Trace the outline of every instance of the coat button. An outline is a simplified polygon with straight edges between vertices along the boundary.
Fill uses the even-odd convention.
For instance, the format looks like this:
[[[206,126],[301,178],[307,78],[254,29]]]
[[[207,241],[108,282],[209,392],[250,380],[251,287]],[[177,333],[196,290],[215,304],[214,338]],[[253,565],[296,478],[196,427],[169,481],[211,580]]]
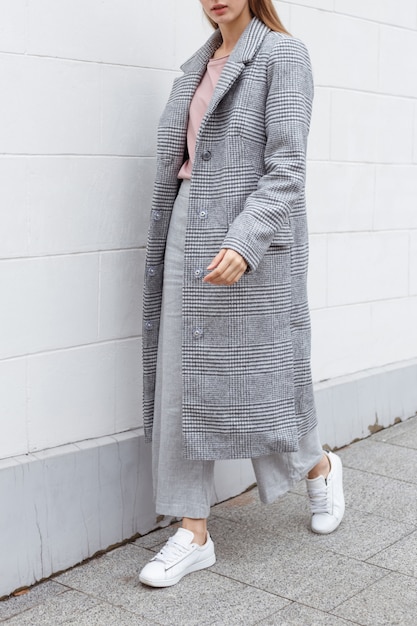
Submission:
[[[161,217],[162,217],[161,212],[157,210],[153,210],[152,213],[152,219],[155,221],[160,221]]]
[[[205,219],[207,218],[207,214],[208,214],[206,210],[205,209],[201,209],[199,213],[200,220],[201,219]]]
[[[156,271],[157,270],[153,267],[149,267],[147,270],[147,272],[148,276],[153,277],[155,275]]]
[[[153,326],[153,322],[149,320],[148,319],[145,323],[145,329],[149,331],[152,330]]]
[[[201,278],[203,276],[204,272],[202,268],[197,268],[196,270],[195,268],[194,274],[195,278]]]
[[[193,337],[196,339],[200,339],[203,335],[203,329],[199,328],[195,328],[193,332]]]
[[[211,152],[212,151],[206,150],[202,153],[202,158],[204,161],[208,161],[210,160],[212,155]]]

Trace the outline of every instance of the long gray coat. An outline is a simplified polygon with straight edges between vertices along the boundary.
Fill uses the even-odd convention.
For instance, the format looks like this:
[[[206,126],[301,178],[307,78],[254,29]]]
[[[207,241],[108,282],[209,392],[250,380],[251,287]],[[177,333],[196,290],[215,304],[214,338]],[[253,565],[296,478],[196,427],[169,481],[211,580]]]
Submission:
[[[306,288],[308,240],[305,210],[305,156],[313,92],[309,55],[301,41],[271,31],[255,17],[245,30],[225,66],[199,130],[192,175],[185,246],[183,290],[183,325],[182,348],[184,456],[191,459],[251,458],[275,452],[297,451],[299,438],[316,425],[310,366],[310,327]],[[151,439],[157,351],[165,246],[172,208],[178,191],[178,172],[185,158],[188,115],[191,99],[206,69],[207,63],[222,41],[217,30],[203,47],[181,67],[185,75],[176,78],[158,132],[157,170],[147,251],[144,303],[144,408],[146,437]],[[201,282],[205,269],[221,247],[234,249],[246,259],[250,269],[234,286],[215,286]]]

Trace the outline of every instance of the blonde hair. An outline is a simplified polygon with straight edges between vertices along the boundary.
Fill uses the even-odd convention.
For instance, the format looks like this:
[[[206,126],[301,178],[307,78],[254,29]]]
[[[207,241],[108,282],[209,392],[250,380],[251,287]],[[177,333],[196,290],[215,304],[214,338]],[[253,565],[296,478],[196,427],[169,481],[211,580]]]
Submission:
[[[269,28],[274,31],[287,34],[291,34],[286,29],[281,21],[273,4],[272,0],[248,0],[249,8],[252,15],[256,17],[261,21]],[[209,16],[206,16],[208,20],[214,29],[218,27],[217,23],[212,20]]]

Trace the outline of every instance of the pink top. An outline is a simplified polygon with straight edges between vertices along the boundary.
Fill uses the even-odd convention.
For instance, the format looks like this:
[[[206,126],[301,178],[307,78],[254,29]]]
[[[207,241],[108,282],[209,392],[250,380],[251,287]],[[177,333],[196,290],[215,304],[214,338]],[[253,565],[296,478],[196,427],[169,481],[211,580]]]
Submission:
[[[183,179],[190,179],[195,156],[196,137],[203,118],[207,109],[217,83],[224,66],[229,57],[225,56],[217,59],[210,59],[207,66],[207,70],[195,92],[190,105],[188,126],[187,133],[187,146],[189,158],[183,165],[179,171],[178,178]]]

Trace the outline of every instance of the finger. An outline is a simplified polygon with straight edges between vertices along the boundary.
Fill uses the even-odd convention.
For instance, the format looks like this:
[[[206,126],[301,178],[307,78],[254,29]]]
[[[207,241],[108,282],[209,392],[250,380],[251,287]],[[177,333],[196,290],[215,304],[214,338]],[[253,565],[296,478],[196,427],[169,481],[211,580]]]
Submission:
[[[216,279],[206,281],[213,285],[222,286],[229,286],[235,283],[240,279],[243,274],[243,272],[240,273],[231,275],[225,277],[223,276],[219,277]]]
[[[247,263],[241,255],[235,251],[230,249],[222,249],[218,255],[213,260],[208,269],[216,263],[219,258],[223,257],[216,267],[203,280],[206,282],[217,285],[229,285],[238,281],[247,268]]]
[[[222,262],[209,276],[209,280],[215,283],[228,283],[232,282],[236,279],[240,278],[244,271],[244,267],[237,265],[233,264],[227,265]]]
[[[208,282],[215,284],[232,284],[240,279],[246,268],[242,263],[236,264],[237,263],[228,264],[224,261],[204,279]]]
[[[228,260],[224,257],[217,265],[207,276],[206,278],[210,278],[210,280],[215,281],[216,281],[222,277],[226,272],[230,271],[230,261]]]
[[[208,270],[212,270],[217,267],[224,257],[227,251],[226,249],[221,249],[218,254],[214,257],[209,265],[206,269]]]

